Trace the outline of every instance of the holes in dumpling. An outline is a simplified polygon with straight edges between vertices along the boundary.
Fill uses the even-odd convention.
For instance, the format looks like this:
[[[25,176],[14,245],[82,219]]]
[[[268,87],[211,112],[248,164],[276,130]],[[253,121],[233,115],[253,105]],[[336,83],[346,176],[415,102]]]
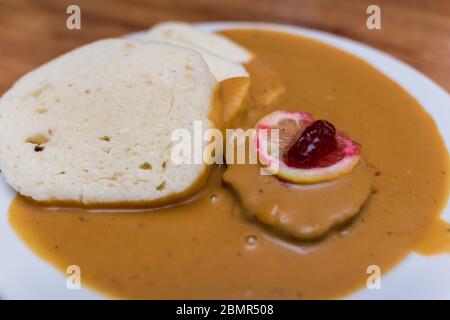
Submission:
[[[45,88],[40,88],[38,89],[33,91],[31,94],[32,97],[37,98],[41,95]]]
[[[157,189],[155,190],[160,191],[164,190],[165,186],[165,181],[164,181],[155,188]]]
[[[139,167],[140,169],[145,170],[150,170],[152,169],[152,165],[150,163],[146,162],[142,163]]]
[[[43,145],[49,141],[49,139],[45,136],[40,134],[32,136],[31,136],[26,139],[26,142],[35,145],[34,147],[34,151],[36,152],[40,152],[44,151],[45,147]]]
[[[40,145],[47,143],[49,141],[47,137],[43,135],[39,134],[37,135],[31,136],[26,139],[26,142],[29,143],[33,144]]]
[[[111,138],[109,136],[105,135],[101,137],[98,138],[101,140],[106,142],[110,142],[111,140]]]
[[[48,109],[44,107],[40,107],[35,109],[36,113],[41,114],[47,113],[48,111]]]

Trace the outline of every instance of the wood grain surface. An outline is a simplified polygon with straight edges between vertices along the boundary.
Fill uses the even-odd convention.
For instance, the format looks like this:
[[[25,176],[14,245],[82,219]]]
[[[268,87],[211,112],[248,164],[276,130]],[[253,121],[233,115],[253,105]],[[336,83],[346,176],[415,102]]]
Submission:
[[[167,20],[200,21],[257,21],[290,24],[325,31],[363,42],[391,54],[415,67],[437,82],[448,91],[450,90],[450,0],[310,0],[146,0],[0,0],[0,95],[6,90],[23,74],[41,64],[73,48],[100,38],[113,37],[145,29],[158,22]],[[67,30],[66,25],[66,9],[69,4],[78,4],[81,9],[81,30]],[[366,10],[369,4],[378,4],[381,8],[381,30],[368,30],[366,26]]]

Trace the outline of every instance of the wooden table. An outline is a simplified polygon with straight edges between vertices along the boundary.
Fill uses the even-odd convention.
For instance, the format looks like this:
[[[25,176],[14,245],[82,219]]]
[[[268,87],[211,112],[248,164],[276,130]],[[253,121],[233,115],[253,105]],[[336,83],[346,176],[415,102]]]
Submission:
[[[389,53],[412,65],[433,79],[449,92],[450,86],[450,0],[318,0],[147,0],[11,0],[0,0],[0,95],[6,90],[24,73],[60,54],[78,46],[100,38],[113,37],[148,28],[156,22],[168,20],[201,21],[213,21],[222,20],[274,22],[301,26],[329,32],[360,41]],[[67,30],[66,25],[66,9],[69,4],[78,4],[81,8],[81,30]],[[381,30],[368,30],[366,26],[366,9],[369,4],[378,4],[381,8]]]

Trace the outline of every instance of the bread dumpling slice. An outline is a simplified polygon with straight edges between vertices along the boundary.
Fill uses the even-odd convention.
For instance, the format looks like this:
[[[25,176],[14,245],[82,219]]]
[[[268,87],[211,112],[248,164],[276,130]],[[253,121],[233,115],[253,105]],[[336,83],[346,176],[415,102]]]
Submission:
[[[209,171],[205,164],[174,164],[171,158],[171,151],[174,145],[170,134],[177,129],[185,129],[193,134],[195,121],[201,121],[203,130],[216,126],[209,118],[213,107],[212,103],[216,82],[200,54],[194,51],[170,44],[114,39],[108,39],[95,42],[72,51],[44,65],[22,77],[0,100],[0,167],[8,183],[21,194],[39,201],[73,202],[88,205],[160,205],[183,199],[200,189]]]
[[[246,49],[227,38],[221,35],[205,31],[191,24],[180,22],[165,22],[156,25],[151,28],[147,34],[149,36],[154,36],[184,44],[202,48],[226,59],[238,64],[244,64],[248,62],[252,59],[252,54]]]
[[[154,35],[148,35],[142,40],[149,42],[162,42],[184,47],[195,51],[201,54],[208,66],[215,79],[220,82],[228,79],[240,77],[247,77],[248,79],[249,75],[244,66],[241,64],[233,62],[202,48],[187,44],[165,39]]]
[[[279,75],[267,64],[259,57],[254,55],[245,48],[224,36],[215,33],[209,32],[190,24],[179,22],[165,22],[156,25],[145,34],[143,38],[162,41],[166,41],[188,47],[201,53],[213,73],[218,81],[222,81],[238,77],[250,77],[251,81],[250,92],[256,107],[265,107],[272,104],[277,101],[286,89]],[[246,104],[242,101],[229,110],[228,114],[241,113],[246,109],[239,107]],[[216,57],[221,57],[223,61],[219,61]],[[235,66],[240,66],[242,72]],[[243,84],[246,80],[241,80]],[[241,89],[245,90],[247,88],[243,87]]]

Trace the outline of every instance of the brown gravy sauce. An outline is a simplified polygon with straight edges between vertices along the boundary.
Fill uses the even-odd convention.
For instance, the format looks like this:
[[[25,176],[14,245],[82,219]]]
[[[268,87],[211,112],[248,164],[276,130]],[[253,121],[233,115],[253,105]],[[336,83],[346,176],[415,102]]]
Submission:
[[[434,255],[439,254],[446,253],[450,254],[450,224],[442,219],[434,219],[424,228],[420,239],[414,249],[414,251],[423,255]]]
[[[378,264],[384,274],[413,250],[426,254],[449,252],[449,226],[438,218],[447,201],[449,180],[448,152],[432,119],[413,98],[397,85],[364,62],[350,55],[315,41],[290,35],[266,31],[234,30],[223,33],[247,47],[279,75],[285,88],[274,103],[265,103],[271,97],[264,96],[264,102],[250,109],[239,122],[248,126],[255,122],[261,115],[276,109],[297,109],[311,113],[316,117],[330,120],[361,144],[364,156],[376,170],[372,194],[359,215],[347,226],[316,242],[299,242],[278,237],[247,218],[222,182],[223,167],[214,168],[201,198],[184,205],[150,211],[89,211],[84,209],[50,208],[37,205],[19,196],[15,198],[10,208],[10,222],[16,231],[32,250],[62,271],[74,264],[81,266],[82,283],[113,297],[146,299],[209,298],[331,298],[350,293],[366,284],[368,265]],[[259,90],[264,94],[264,83],[251,84],[253,100]],[[258,75],[254,81],[264,82],[264,77]]]

